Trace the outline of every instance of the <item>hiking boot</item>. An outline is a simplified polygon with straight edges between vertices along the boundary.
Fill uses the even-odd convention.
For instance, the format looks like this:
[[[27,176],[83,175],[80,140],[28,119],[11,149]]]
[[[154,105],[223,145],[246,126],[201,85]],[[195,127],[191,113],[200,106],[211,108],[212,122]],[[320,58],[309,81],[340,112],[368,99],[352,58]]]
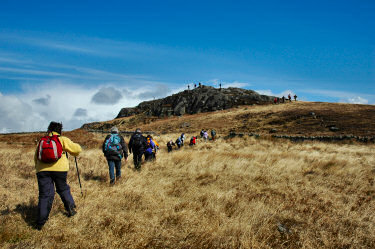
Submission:
[[[116,176],[116,182],[120,182],[122,178],[121,176]]]
[[[45,224],[35,224],[34,228],[35,226],[35,230],[36,229],[39,231],[41,231],[44,225]]]
[[[74,206],[71,206],[68,210],[68,217],[72,217],[73,216],[77,213]]]
[[[114,186],[115,182],[115,179],[111,179],[110,182],[110,186]]]

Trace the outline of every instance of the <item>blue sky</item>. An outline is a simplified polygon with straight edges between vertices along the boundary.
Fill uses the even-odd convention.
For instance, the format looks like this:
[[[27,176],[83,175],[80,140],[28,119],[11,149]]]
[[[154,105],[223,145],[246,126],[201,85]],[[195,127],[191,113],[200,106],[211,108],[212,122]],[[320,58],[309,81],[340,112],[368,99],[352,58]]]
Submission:
[[[50,120],[63,121],[66,130],[77,128],[86,122],[106,120],[114,118],[122,107],[135,105],[142,101],[166,96],[184,89],[189,83],[198,82],[214,86],[220,83],[225,87],[234,86],[255,90],[261,93],[279,96],[290,92],[299,96],[301,100],[375,104],[375,1],[137,1],[60,1],[12,1],[2,0],[0,4],[0,116],[0,132],[45,130]]]

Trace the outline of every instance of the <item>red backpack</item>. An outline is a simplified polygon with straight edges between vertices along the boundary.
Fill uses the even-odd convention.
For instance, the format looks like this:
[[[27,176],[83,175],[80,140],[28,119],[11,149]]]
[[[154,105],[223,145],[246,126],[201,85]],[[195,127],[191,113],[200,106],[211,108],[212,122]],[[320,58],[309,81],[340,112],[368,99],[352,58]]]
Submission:
[[[46,136],[42,137],[38,145],[38,152],[37,150],[39,160],[45,163],[52,163],[57,161],[61,158],[62,154],[62,146],[60,141],[58,137],[58,135],[54,135],[50,136]]]

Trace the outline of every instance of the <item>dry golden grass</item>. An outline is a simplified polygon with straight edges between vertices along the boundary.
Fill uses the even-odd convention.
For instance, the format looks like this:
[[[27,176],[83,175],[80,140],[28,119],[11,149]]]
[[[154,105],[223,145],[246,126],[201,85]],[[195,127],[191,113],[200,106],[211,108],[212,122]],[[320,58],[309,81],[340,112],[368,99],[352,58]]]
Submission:
[[[265,105],[243,106],[226,110],[177,117],[163,118],[159,119],[155,117],[150,118],[140,115],[117,119],[104,122],[91,123],[91,128],[109,130],[114,124],[123,130],[133,130],[137,127],[141,127],[143,130],[152,131],[163,134],[172,132],[193,132],[203,129],[215,129],[220,133],[224,134],[230,131],[258,133],[264,135],[269,133],[271,129],[277,129],[276,134],[291,135],[322,136],[348,135],[350,134],[358,136],[375,136],[375,105],[360,105],[336,103],[312,102],[303,102],[300,101],[275,105]],[[329,126],[336,126],[340,130],[336,132],[330,131]],[[315,112],[315,116],[310,114]],[[189,126],[185,127],[188,122]]]
[[[93,135],[92,140],[96,142],[96,146],[89,146],[78,158],[84,194],[82,198],[72,157],[68,180],[77,205],[77,215],[67,219],[60,197],[56,196],[49,220],[41,232],[32,229],[38,197],[38,188],[32,159],[35,148],[17,143],[10,149],[8,143],[0,142],[0,194],[2,201],[0,205],[0,247],[5,248],[375,248],[375,195],[374,186],[375,166],[375,145],[344,145],[317,143],[296,143],[248,138],[220,139],[215,142],[200,142],[194,147],[185,146],[181,150],[167,153],[165,145],[169,138],[177,139],[178,133],[155,137],[162,147],[155,162],[144,164],[141,173],[133,171],[132,158],[122,167],[123,181],[110,188],[108,182],[108,167],[99,147],[103,136]]]

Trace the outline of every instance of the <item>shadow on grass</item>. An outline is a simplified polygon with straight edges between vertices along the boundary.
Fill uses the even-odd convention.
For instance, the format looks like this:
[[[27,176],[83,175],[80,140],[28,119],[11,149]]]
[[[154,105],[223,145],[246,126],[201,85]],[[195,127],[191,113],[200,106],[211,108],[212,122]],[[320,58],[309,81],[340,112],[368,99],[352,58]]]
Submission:
[[[107,180],[107,176],[105,175],[96,175],[92,172],[87,172],[89,173],[85,173],[82,175],[84,180],[89,181],[87,180],[92,180],[100,182],[106,182]]]
[[[27,224],[28,226],[35,227],[37,217],[38,207],[37,203],[33,200],[30,200],[28,204],[26,203],[18,204],[15,209],[12,210],[8,208],[4,210],[1,211],[1,216],[5,216],[16,213],[20,214],[22,218]]]

